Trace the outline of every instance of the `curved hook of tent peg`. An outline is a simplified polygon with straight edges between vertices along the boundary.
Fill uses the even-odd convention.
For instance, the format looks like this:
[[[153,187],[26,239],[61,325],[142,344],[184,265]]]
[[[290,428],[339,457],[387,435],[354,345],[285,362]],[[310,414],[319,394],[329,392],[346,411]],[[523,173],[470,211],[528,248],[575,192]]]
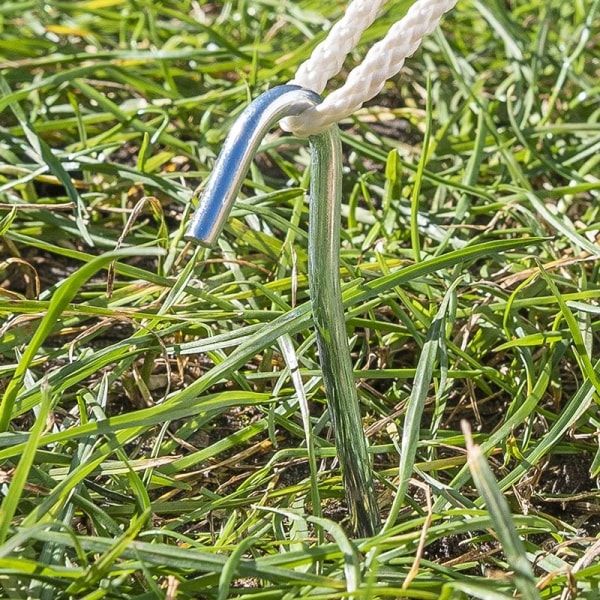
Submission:
[[[311,158],[309,225],[309,255],[308,280],[324,383],[349,510],[353,536],[369,537],[375,534],[380,524],[366,439],[363,430],[348,341],[340,285],[339,262],[342,153],[338,128],[335,124],[323,133],[309,137]],[[295,85],[285,85],[271,89],[252,102],[242,113],[227,136],[185,236],[186,240],[210,246],[217,241],[232,208],[253,159],[265,134],[282,118],[297,115],[321,102],[320,95]]]

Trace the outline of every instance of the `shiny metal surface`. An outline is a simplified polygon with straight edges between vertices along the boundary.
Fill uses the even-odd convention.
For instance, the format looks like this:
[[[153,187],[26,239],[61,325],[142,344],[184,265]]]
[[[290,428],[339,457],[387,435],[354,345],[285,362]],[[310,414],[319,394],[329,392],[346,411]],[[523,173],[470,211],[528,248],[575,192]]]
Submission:
[[[338,126],[334,125],[321,134],[310,136],[311,158],[308,279],[322,372],[349,509],[352,532],[361,537],[370,537],[379,530],[379,514],[372,476],[372,468],[362,424],[359,401],[355,384],[341,291],[339,262],[342,176],[343,156]]]
[[[255,99],[242,113],[228,134],[186,233],[185,239],[210,247],[215,244],[231,211],[252,161],[265,135],[278,121],[287,116],[295,116],[307,109],[320,103],[320,96],[299,86],[283,85],[272,89]]]

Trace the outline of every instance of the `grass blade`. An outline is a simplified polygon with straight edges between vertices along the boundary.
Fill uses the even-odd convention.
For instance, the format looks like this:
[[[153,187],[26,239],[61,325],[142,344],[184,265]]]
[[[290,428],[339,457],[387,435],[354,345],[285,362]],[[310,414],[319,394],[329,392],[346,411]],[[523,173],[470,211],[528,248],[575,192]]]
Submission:
[[[24,377],[38,350],[56,323],[60,315],[67,305],[86,281],[99,270],[109,265],[111,261],[134,255],[156,256],[160,251],[150,249],[137,248],[133,249],[125,249],[108,253],[93,259],[67,278],[58,288],[49,304],[46,312],[21,358],[13,377],[5,390],[0,403],[0,433],[7,430],[12,416],[17,396],[21,388]]]
[[[463,431],[467,445],[468,463],[475,484],[490,514],[497,535],[502,545],[507,561],[514,573],[515,586],[526,599],[537,600],[541,598],[537,588],[531,564],[528,559],[525,549],[514,524],[508,504],[499,488],[480,447],[473,443],[469,426],[463,421]]]
[[[24,446],[23,451],[15,470],[11,482],[0,506],[0,547],[5,543],[11,527],[13,518],[19,505],[30,470],[35,460],[35,455],[43,433],[47,425],[47,420],[51,406],[51,394],[44,384],[42,390],[42,398],[36,418],[28,439]]]

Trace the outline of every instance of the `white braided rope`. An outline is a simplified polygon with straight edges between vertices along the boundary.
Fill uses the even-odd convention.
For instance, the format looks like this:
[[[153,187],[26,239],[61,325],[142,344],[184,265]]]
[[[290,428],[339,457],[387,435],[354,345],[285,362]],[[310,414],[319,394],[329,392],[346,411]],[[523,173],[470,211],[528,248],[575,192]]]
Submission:
[[[348,7],[343,17],[332,27],[325,40],[315,47],[310,57],[299,67],[293,80],[288,83],[299,85],[320,94],[325,88],[328,81],[340,72],[345,58],[358,44],[363,33],[375,20],[381,6],[385,4],[388,0],[354,0]]]
[[[327,96],[321,104],[304,112],[300,115],[283,119],[280,126],[296,135],[302,137],[319,133],[325,130],[331,125],[350,115],[361,107],[363,103],[377,95],[383,87],[386,80],[397,74],[403,66],[405,60],[417,50],[423,38],[431,33],[437,26],[443,14],[453,8],[458,0],[416,0],[404,17],[390,28],[386,36],[372,47],[361,64],[351,71],[344,86]],[[326,87],[319,73],[338,73],[345,56],[353,48],[340,42],[341,31],[345,30],[357,41],[364,30],[372,23],[356,23],[354,30],[348,20],[335,34],[331,46],[328,38],[315,49],[315,53],[299,69],[293,83],[320,93]],[[348,9],[348,13],[356,4],[365,5],[364,0],[355,0]],[[366,10],[364,6],[356,6],[356,12]],[[378,9],[383,2],[372,1]]]

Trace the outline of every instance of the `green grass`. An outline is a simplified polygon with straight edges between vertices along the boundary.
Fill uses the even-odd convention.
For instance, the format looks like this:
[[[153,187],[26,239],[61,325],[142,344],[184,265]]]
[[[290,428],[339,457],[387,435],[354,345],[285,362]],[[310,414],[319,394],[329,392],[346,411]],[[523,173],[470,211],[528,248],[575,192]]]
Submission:
[[[342,236],[342,288],[357,387],[372,456],[382,519],[381,532],[369,539],[351,539],[314,336],[307,284],[307,144],[274,131],[253,167],[217,250],[195,249],[182,239],[198,194],[232,122],[252,97],[287,80],[343,10],[340,2],[252,0],[220,3],[139,0],[5,1],[0,9],[0,597],[53,599],[402,598],[406,599],[599,598],[600,470],[599,268],[600,204],[600,1],[462,1],[375,102],[341,124],[345,158]],[[377,40],[411,3],[394,1],[364,39]],[[463,432],[461,420],[471,423],[473,442]],[[348,67],[360,60],[364,47],[348,59]]]

